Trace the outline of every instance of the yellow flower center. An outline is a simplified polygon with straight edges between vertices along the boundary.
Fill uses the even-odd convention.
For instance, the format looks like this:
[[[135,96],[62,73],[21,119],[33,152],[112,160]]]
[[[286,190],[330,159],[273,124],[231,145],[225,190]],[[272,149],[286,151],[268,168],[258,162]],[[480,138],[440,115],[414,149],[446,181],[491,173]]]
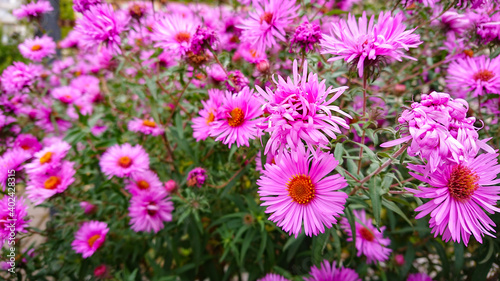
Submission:
[[[47,189],[51,190],[56,188],[61,182],[61,179],[59,177],[55,176],[50,176],[44,183],[44,188]]]
[[[479,176],[469,168],[461,165],[458,165],[453,168],[452,172],[448,181],[448,189],[451,196],[457,200],[462,201],[470,199],[470,198],[478,188],[479,186],[478,184]]]
[[[150,186],[148,182],[144,180],[139,180],[137,183],[137,187],[142,190],[147,190]]]
[[[309,203],[315,196],[315,189],[314,185],[311,180],[310,176],[304,175],[298,174],[300,175],[295,175],[288,181],[287,185],[287,189],[291,198],[296,202],[304,205]]]
[[[36,44],[32,46],[31,49],[33,51],[38,51],[42,49],[42,46],[38,44]]]
[[[102,235],[97,234],[95,235],[94,235],[88,239],[88,243],[89,247],[93,247],[93,246],[97,239],[98,240],[101,236]]]
[[[127,168],[131,166],[132,164],[132,160],[127,156],[122,156],[118,161],[118,165],[122,167],[123,168]]]
[[[212,123],[215,119],[215,117],[213,113],[211,112],[213,111],[210,111],[208,116],[206,120],[206,124],[208,125]]]
[[[242,109],[238,108],[234,108],[230,113],[231,118],[228,118],[228,124],[232,127],[237,127],[241,125],[244,121],[244,114]]]
[[[52,156],[52,152],[48,152],[46,153],[41,157],[39,161],[40,161],[40,165],[41,164],[49,163],[51,160]]]
[[[178,33],[177,33],[174,38],[178,43],[186,42],[190,42],[189,41],[191,37],[191,34],[187,32],[183,31],[182,31]]]
[[[156,127],[156,123],[153,121],[151,121],[146,119],[144,120],[143,121],[143,125],[149,127],[154,128]]]

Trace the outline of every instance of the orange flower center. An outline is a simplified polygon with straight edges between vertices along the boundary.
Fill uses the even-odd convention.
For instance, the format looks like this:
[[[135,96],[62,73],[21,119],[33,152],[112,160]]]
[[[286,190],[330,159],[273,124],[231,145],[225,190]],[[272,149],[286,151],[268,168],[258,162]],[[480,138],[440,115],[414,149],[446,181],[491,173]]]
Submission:
[[[467,49],[463,51],[464,54],[471,58],[473,57],[474,53],[472,50],[468,49]]]
[[[495,76],[493,72],[489,70],[481,70],[476,73],[475,73],[473,77],[476,81],[479,80],[484,81],[484,82],[488,81],[494,77]]]
[[[24,150],[29,150],[31,147],[28,145],[21,145],[21,148]]]
[[[251,55],[253,58],[257,57],[257,51],[258,50],[252,49],[249,51]]]
[[[213,111],[210,111],[207,119],[206,120],[206,124],[208,125],[212,123],[215,119],[215,117],[213,113],[211,112]]]
[[[40,161],[40,164],[43,164],[51,162],[52,152],[48,152],[46,153],[41,157],[39,161]]]
[[[360,228],[362,229],[359,229],[360,236],[365,240],[371,242],[375,240],[375,237],[373,233],[368,229],[364,227]]]
[[[95,235],[94,235],[88,239],[88,243],[89,247],[93,247],[93,246],[97,239],[98,240],[101,236],[102,235],[97,234]]]
[[[143,125],[149,127],[154,128],[156,127],[156,123],[154,121],[146,120],[147,119],[143,120]]]
[[[44,188],[47,189],[51,190],[56,188],[61,182],[61,179],[59,177],[55,176],[50,176],[44,183]]]
[[[191,34],[187,32],[183,31],[182,31],[178,33],[177,33],[174,38],[178,43],[186,42],[190,42],[189,41],[191,37]]]
[[[144,180],[139,180],[137,183],[137,187],[142,190],[147,190],[150,186],[148,182]]]
[[[132,164],[132,160],[127,156],[122,156],[124,157],[120,157],[120,159],[118,161],[118,165],[122,167],[123,168],[127,168],[131,166]]]
[[[242,109],[238,108],[234,108],[230,113],[231,118],[228,118],[228,124],[232,127],[237,127],[241,125],[244,121],[244,114]]]
[[[262,21],[266,21],[270,25],[273,18],[273,14],[269,12],[265,12],[265,13],[261,15],[260,19],[260,23],[262,23]]]
[[[157,213],[159,209],[157,205],[153,203],[151,203],[145,208],[147,209],[147,213],[151,216],[153,216]]]
[[[291,198],[296,202],[304,205],[309,203],[315,196],[315,189],[314,185],[311,180],[311,178],[307,175],[302,175],[298,174],[300,175],[295,175],[288,181],[287,185],[287,189]]]
[[[461,165],[458,165],[453,168],[452,172],[448,181],[448,189],[451,196],[457,200],[462,201],[470,199],[470,198],[478,188],[479,186],[478,184],[479,176],[469,168]]]
[[[31,49],[33,51],[38,51],[42,49],[42,46],[38,44],[36,44],[32,46]]]

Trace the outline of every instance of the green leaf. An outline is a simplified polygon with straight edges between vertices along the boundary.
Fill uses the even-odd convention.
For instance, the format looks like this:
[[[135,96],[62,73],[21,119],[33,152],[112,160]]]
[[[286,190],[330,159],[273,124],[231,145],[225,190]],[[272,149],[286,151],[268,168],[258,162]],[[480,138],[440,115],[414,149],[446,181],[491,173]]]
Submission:
[[[377,229],[381,230],[379,228],[381,220],[381,197],[378,191],[378,187],[376,184],[376,179],[378,179],[378,177],[372,179],[369,183],[369,192],[372,205],[373,212],[377,228]]]
[[[342,165],[343,161],[343,157],[344,151],[342,143],[338,143],[335,145],[334,156],[337,161],[339,161],[339,165]]]
[[[411,222],[401,209],[393,202],[390,201],[385,198],[382,198],[382,205],[386,207],[388,209],[396,213],[402,217],[405,221],[407,221],[410,226],[413,226],[412,222]]]
[[[454,243],[455,260],[454,273],[455,276],[458,277],[462,268],[463,268],[464,262],[464,245],[461,243]]]
[[[323,257],[323,253],[330,236],[330,232],[326,231],[325,233],[321,233],[318,235],[313,237],[312,240],[313,240],[312,247],[312,259],[314,264],[319,264],[324,259]]]

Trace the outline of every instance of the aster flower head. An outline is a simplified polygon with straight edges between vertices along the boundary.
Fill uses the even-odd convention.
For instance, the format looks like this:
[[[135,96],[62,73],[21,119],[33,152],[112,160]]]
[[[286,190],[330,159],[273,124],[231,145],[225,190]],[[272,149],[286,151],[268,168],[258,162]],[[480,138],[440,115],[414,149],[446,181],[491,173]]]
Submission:
[[[348,186],[347,182],[340,174],[327,176],[339,164],[332,154],[318,151],[315,157],[308,151],[298,148],[296,160],[290,154],[285,153],[276,165],[266,164],[261,176],[257,183],[262,206],[267,206],[265,213],[273,213],[268,219],[274,222],[286,232],[298,236],[302,231],[302,227],[307,236],[317,235],[325,232],[325,227],[329,228],[336,223],[336,219],[343,211],[346,200],[348,194],[337,191]]]
[[[74,181],[74,176],[76,172],[73,167],[73,163],[68,161],[64,161],[58,165],[58,169],[48,171],[43,174],[29,174],[30,178],[26,188],[27,197],[36,205],[39,205],[49,198],[57,194],[65,191]]]
[[[345,268],[342,266],[339,268],[336,267],[336,260],[331,264],[326,260],[324,260],[319,268],[315,266],[311,267],[310,273],[311,277],[305,279],[305,281],[361,281],[361,280],[355,270],[347,268]]]
[[[466,57],[460,59],[460,58],[450,63],[446,80],[448,86],[452,92],[457,92],[461,97],[466,98],[469,93],[474,97],[490,94],[500,94],[500,57],[498,57],[491,59],[484,55],[472,58]]]
[[[64,158],[71,147],[68,142],[62,141],[57,141],[50,145],[35,153],[33,159],[31,163],[25,165],[26,172],[31,175],[48,173],[49,172],[53,172],[54,170],[58,170]]]
[[[38,62],[42,61],[42,59],[56,54],[56,45],[52,38],[46,35],[41,36],[43,37],[36,37],[32,39],[30,38],[26,39],[23,43],[19,45],[19,50],[24,57],[33,61]]]
[[[189,172],[187,179],[187,185],[190,186],[196,186],[200,189],[205,182],[207,177],[207,173],[206,170],[200,167],[195,168]]]
[[[128,129],[133,132],[139,132],[148,135],[156,136],[160,135],[164,133],[164,128],[163,128],[152,119],[154,118],[140,119],[136,117],[128,122]]]
[[[286,35],[285,29],[290,25],[297,16],[297,11],[301,5],[296,5],[296,0],[259,0],[252,3],[256,10],[249,13],[249,17],[241,21],[241,22],[237,27],[243,30],[240,38],[244,41],[252,44],[255,48],[261,52],[265,52],[266,48],[271,48],[278,45],[277,39],[280,41],[286,41],[285,35]]]
[[[21,134],[16,137],[16,139],[14,143],[14,148],[20,148],[30,153],[30,154],[34,154],[42,149],[41,145],[36,137],[30,134]]]
[[[129,180],[128,179],[127,184],[125,187],[133,196],[137,195],[141,193],[151,192],[158,193],[165,193],[164,187],[157,174],[150,170],[146,170],[148,171],[138,172],[132,173]]]
[[[152,9],[150,4],[145,2],[130,2],[128,5],[128,12],[130,16],[131,17],[137,20],[139,20],[144,17],[146,17],[151,9]]]
[[[73,0],[73,9],[77,12],[78,12],[82,13],[89,9],[90,6],[101,4],[103,2],[100,0]]]
[[[197,141],[204,140],[208,137],[212,128],[214,121],[218,121],[221,117],[220,116],[219,109],[223,102],[224,94],[221,90],[215,89],[208,90],[209,99],[205,101],[202,101],[203,107],[199,112],[200,116],[192,119],[193,125],[192,124],[193,132],[193,136]]]
[[[200,54],[201,53],[207,48],[213,48],[214,45],[217,40],[217,37],[215,32],[212,28],[202,27],[200,24],[197,28],[195,33],[192,39],[191,46],[191,51],[196,54]]]
[[[229,91],[234,92],[240,92],[241,90],[249,85],[249,81],[240,70],[233,70],[228,73],[228,76],[226,82],[226,86]]]
[[[500,172],[500,166],[498,162],[499,153],[484,153],[472,158],[466,158],[463,162],[443,165],[436,171],[428,172],[426,166],[409,164],[410,174],[417,179],[430,185],[432,187],[419,187],[419,190],[409,189],[416,197],[432,199],[414,210],[420,213],[415,217],[418,219],[430,214],[431,218],[429,222],[435,237],[441,234],[444,241],[452,240],[459,243],[463,241],[466,246],[472,234],[481,244],[483,235],[495,236],[495,224],[486,213],[500,212],[500,209],[495,206],[500,198],[500,187],[496,185],[500,182],[496,177]]]
[[[346,117],[351,118],[348,114],[342,111],[339,107],[332,104],[339,96],[343,94],[347,87],[334,88],[330,87],[326,88],[326,80],[318,81],[318,75],[313,73],[307,73],[307,61],[304,62],[303,73],[299,74],[296,59],[293,64],[293,76],[285,79],[279,75],[277,81],[273,78],[277,87],[275,91],[268,88],[264,90],[258,86],[255,86],[262,99],[263,108],[269,113],[262,124],[261,129],[270,134],[270,138],[265,147],[265,153],[271,152],[280,155],[289,148],[293,151],[304,142],[310,147],[314,146],[325,147],[329,142],[328,137],[336,139],[335,134],[341,134],[339,125],[347,129],[349,128],[346,120],[331,113],[336,112]]]
[[[244,145],[249,147],[249,140],[257,137],[260,133],[257,125],[260,121],[259,117],[262,113],[259,102],[255,97],[252,90],[245,86],[241,92],[234,94],[227,91],[222,104],[218,111],[220,118],[218,121],[214,121],[209,136],[216,137],[215,141],[221,141],[230,147],[232,144],[236,143],[238,147]]]
[[[21,164],[30,158],[31,158],[31,153],[21,148],[14,148],[6,151],[0,157],[0,185],[4,192],[7,185],[7,180],[9,176],[9,171],[12,170],[18,171],[22,169],[23,166]]]
[[[164,228],[164,222],[172,221],[172,217],[171,213],[174,209],[173,204],[168,197],[165,197],[165,193],[157,192],[150,192],[146,193],[142,193],[132,197],[129,209],[129,215],[131,218],[130,223],[133,230],[137,232],[142,231],[148,232],[153,231],[156,233]]]
[[[17,233],[23,233],[27,232],[28,222],[31,221],[27,219],[27,212],[28,206],[23,197],[12,196],[4,196],[0,201],[0,239],[3,245],[9,237],[12,230]],[[12,223],[15,223],[13,228],[11,226]],[[11,203],[14,202],[14,205]]]
[[[380,231],[375,227],[373,225],[371,219],[367,218],[366,214],[364,210],[353,210],[356,219],[355,228],[357,256],[365,255],[367,259],[367,263],[387,261],[392,250],[386,247],[390,245],[390,239],[382,237],[386,226],[380,227]],[[353,235],[350,224],[346,218],[343,218],[341,222],[341,226],[348,235],[347,241],[353,241]]]
[[[290,52],[292,52],[292,47],[296,47],[305,51],[306,52],[313,51],[315,48],[315,44],[319,43],[322,37],[321,29],[319,25],[314,23],[309,23],[307,20],[297,27],[293,36],[291,40]]]
[[[183,55],[190,50],[192,40],[196,32],[198,25],[197,21],[192,18],[185,18],[178,15],[168,15],[156,22],[154,29],[154,35],[153,37],[156,42],[154,46],[170,50],[179,55]]]
[[[40,68],[32,64],[27,65],[21,62],[13,62],[13,64],[7,67],[3,72],[1,78],[1,84],[4,91],[8,94],[15,94],[19,92],[23,92],[24,93],[28,91],[30,86],[32,86],[41,74]]]
[[[102,246],[106,239],[106,236],[109,231],[108,225],[104,222],[94,221],[90,221],[82,224],[80,228],[75,234],[75,239],[71,244],[74,251],[78,253],[82,254],[83,258],[87,258],[91,256]]]
[[[51,94],[53,98],[58,100],[65,104],[72,104],[82,96],[82,94],[80,90],[74,87],[70,86],[62,86],[60,87],[54,88],[51,92]]]
[[[408,275],[407,281],[433,281],[431,277],[424,273],[413,273]]]
[[[289,281],[291,280],[287,279],[280,275],[271,273],[269,273],[264,276],[264,277],[257,280],[258,281]]]
[[[53,11],[53,9],[49,1],[39,0],[41,1],[33,2],[29,3],[25,5],[22,5],[20,8],[13,11],[13,14],[16,18],[21,19],[25,18],[31,21],[38,19],[40,19],[42,15],[47,13]]]
[[[342,59],[349,63],[357,67],[359,76],[363,77],[365,70],[369,73],[374,72],[374,68],[383,60],[394,59],[400,61],[405,58],[417,60],[405,54],[404,52],[416,47],[422,43],[419,35],[413,33],[415,29],[407,30],[403,22],[403,14],[400,13],[393,17],[390,12],[380,12],[377,23],[373,23],[375,18],[373,15],[368,22],[366,12],[364,12],[358,23],[353,15],[349,14],[347,21],[341,20],[332,24],[331,35],[324,35],[321,44],[323,54],[329,54],[334,55],[327,61],[334,61]]]
[[[81,42],[84,47],[90,49],[97,49],[102,44],[104,48],[113,53],[121,54],[121,48],[120,50],[121,41],[120,34],[126,29],[129,19],[127,15],[121,12],[115,12],[110,4],[91,5],[77,21],[75,28],[81,35]]]
[[[122,145],[117,144],[107,149],[100,159],[100,165],[102,172],[110,178],[113,176],[122,177],[130,176],[133,172],[143,172],[149,169],[149,156],[142,146],[138,145],[133,146],[127,142]]]

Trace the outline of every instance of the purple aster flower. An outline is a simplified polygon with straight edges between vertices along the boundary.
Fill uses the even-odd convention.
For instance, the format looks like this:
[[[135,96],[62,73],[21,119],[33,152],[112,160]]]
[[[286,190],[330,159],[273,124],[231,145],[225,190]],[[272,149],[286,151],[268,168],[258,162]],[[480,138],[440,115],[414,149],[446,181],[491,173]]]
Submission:
[[[64,161],[59,164],[58,169],[49,171],[43,174],[30,174],[29,182],[27,184],[26,190],[27,198],[36,205],[39,205],[49,198],[57,194],[65,191],[75,180],[74,176],[76,172],[73,167],[74,163],[68,161]]]
[[[234,92],[240,92],[244,87],[248,86],[249,82],[248,78],[247,78],[238,70],[233,70],[228,73],[228,77],[226,81],[226,86],[229,91]]]
[[[253,6],[255,7],[255,11],[249,13],[249,17],[241,21],[241,22],[237,27],[243,30],[240,38],[244,41],[251,43],[255,48],[261,52],[265,52],[266,48],[271,48],[278,45],[277,40],[286,41],[285,35],[286,35],[285,29],[290,25],[297,16],[297,11],[301,5],[296,5],[296,1],[292,0],[258,0],[253,2]]]
[[[42,149],[41,145],[36,137],[30,134],[21,134],[17,136],[13,147],[16,148],[20,148],[26,151],[32,155]]]
[[[201,188],[203,184],[204,184],[207,177],[207,175],[206,170],[200,167],[197,167],[190,171],[187,178],[187,185],[190,186],[196,186],[199,188]]]
[[[44,58],[54,55],[56,52],[56,45],[52,38],[46,35],[40,37],[36,37],[33,39],[27,38],[23,43],[19,45],[19,49],[22,55],[26,58],[36,62],[40,62]]]
[[[87,10],[88,10],[90,6],[101,4],[103,2],[100,0],[73,0],[73,9],[78,12],[83,13]]]
[[[163,128],[156,123],[152,118],[144,119],[140,119],[136,117],[132,120],[129,121],[128,125],[128,129],[133,132],[140,132],[147,135],[157,136],[163,134],[164,132],[164,128]]]
[[[152,192],[157,193],[165,193],[164,187],[157,174],[150,170],[146,170],[148,171],[138,172],[132,173],[130,179],[126,183],[125,189],[127,189],[131,194],[135,196],[142,193]]]
[[[80,98],[82,94],[80,90],[71,86],[62,86],[60,87],[54,88],[51,93],[51,94],[53,98],[58,100],[65,104],[73,104],[76,100]]]
[[[473,97],[482,96],[488,94],[500,94],[500,56],[490,60],[487,56],[483,55],[482,56],[471,58],[467,57],[453,61],[448,68],[448,74],[446,79],[447,85],[452,92],[459,93],[461,97],[465,98],[471,92]]]
[[[268,273],[267,275],[262,278],[261,278],[256,281],[291,281],[287,279],[280,275],[271,273]]]
[[[169,50],[179,55],[184,55],[190,49],[192,41],[197,29],[198,23],[194,18],[185,18],[178,15],[169,15],[157,21],[154,27],[154,35],[153,37],[156,42],[154,46]]]
[[[209,136],[213,126],[213,122],[217,121],[221,118],[220,113],[220,108],[223,102],[224,94],[221,90],[215,89],[208,90],[209,99],[206,101],[202,101],[203,107],[199,112],[200,116],[192,119],[193,125],[192,124],[193,132],[193,136],[197,141],[204,140]]]
[[[407,281],[433,281],[431,277],[424,273],[413,273],[408,275]]]
[[[206,27],[202,27],[200,24],[197,29],[192,39],[191,44],[191,51],[196,54],[200,54],[201,53],[207,48],[213,48],[214,43],[217,41],[217,38],[214,30],[211,29]]]
[[[322,38],[322,35],[320,26],[314,23],[309,23],[306,19],[306,21],[297,27],[293,36],[291,40],[290,53],[293,47],[297,47],[304,50],[306,52],[315,50],[315,44],[319,43]]]
[[[317,268],[316,266],[311,267],[310,273],[311,277],[305,279],[305,281],[361,281],[361,280],[355,270],[347,268],[345,268],[342,266],[339,268],[336,267],[336,260],[331,265],[327,260],[323,260],[321,268]]]
[[[329,142],[328,137],[336,139],[335,134],[341,134],[339,125],[347,129],[349,128],[345,119],[332,115],[333,112],[339,113],[349,118],[350,116],[332,104],[348,87],[342,87],[336,88],[326,87],[326,80],[318,82],[318,74],[308,73],[307,61],[304,62],[303,72],[300,76],[296,59],[293,64],[293,76],[286,79],[278,75],[277,87],[274,92],[268,87],[265,91],[257,85],[256,89],[263,99],[263,107],[269,114],[260,127],[270,134],[270,138],[266,145],[265,153],[272,152],[279,155],[284,151],[292,148],[292,153],[299,146],[303,145],[302,140],[310,147],[316,146],[325,147]]]
[[[26,18],[31,21],[34,20],[41,18],[42,15],[49,12],[53,11],[51,4],[47,1],[39,0],[41,1],[29,3],[25,5],[22,5],[20,8],[13,11],[13,14],[16,18],[21,19]]]
[[[149,170],[149,156],[142,146],[138,145],[133,146],[128,143],[124,143],[122,146],[117,144],[107,149],[100,159],[100,166],[102,171],[110,178],[113,176],[122,177],[130,176],[132,173],[139,172],[143,172]]]
[[[466,33],[464,32],[472,26],[472,24],[466,14],[460,14],[455,11],[451,10],[452,11],[446,11],[446,12],[442,14],[440,19],[442,24],[447,31],[453,31],[454,33],[461,34]]]
[[[344,206],[347,198],[347,194],[338,190],[347,187],[347,181],[339,174],[326,176],[334,170],[338,163],[332,154],[318,151],[315,157],[309,152],[302,149],[297,150],[295,160],[290,154],[285,153],[277,164],[266,164],[261,176],[257,183],[259,187],[259,195],[262,202],[261,206],[267,206],[265,213],[272,213],[269,220],[274,222],[286,232],[293,234],[297,237],[302,231],[302,224],[306,236],[312,236],[322,233],[336,223],[336,217],[343,213]]]
[[[27,219],[28,212],[27,214],[28,205],[23,197],[12,196],[4,196],[0,201],[0,241],[2,241],[2,245],[6,242],[10,235],[13,230],[16,233],[23,233],[27,232],[28,222],[31,221]],[[15,223],[13,228],[11,227],[11,223]]]
[[[29,64],[27,65],[21,62],[13,62],[13,64],[7,67],[3,72],[1,78],[1,84],[4,91],[8,94],[15,94],[19,92],[28,92],[30,86],[31,87],[41,74],[41,69],[33,64]]]
[[[147,193],[142,193],[132,197],[129,208],[130,224],[132,229],[137,232],[142,231],[148,232],[153,231],[156,233],[164,228],[164,222],[172,221],[172,215],[171,213],[174,209],[173,203],[170,201],[169,197],[165,197],[166,193],[164,192],[149,192]]]
[[[429,222],[435,236],[442,235],[444,241],[452,240],[459,243],[463,241],[467,246],[471,234],[482,244],[484,234],[495,238],[495,224],[484,211],[489,213],[500,212],[500,209],[495,206],[500,198],[500,186],[496,186],[500,181],[496,178],[500,171],[500,166],[498,162],[499,153],[485,153],[472,158],[467,158],[459,163],[443,165],[434,172],[429,172],[426,166],[409,164],[410,174],[417,179],[430,185],[432,187],[423,187],[419,186],[419,190],[409,189],[416,197],[432,199],[414,210],[420,213],[415,217],[418,219],[430,214],[431,218]]]
[[[353,211],[356,218],[355,228],[357,256],[365,255],[367,259],[367,263],[370,263],[378,261],[382,262],[387,261],[392,250],[386,247],[390,245],[390,238],[383,238],[383,233],[386,227],[384,226],[380,227],[380,231],[372,225],[372,220],[366,217],[365,210]],[[342,218],[341,226],[348,235],[347,241],[353,241],[353,234],[347,218]]]
[[[104,48],[115,54],[117,53],[121,54],[121,41],[120,34],[126,29],[129,19],[127,15],[121,12],[115,12],[110,4],[91,5],[86,12],[84,12],[82,17],[78,19],[75,28],[81,35],[81,42],[84,47],[90,49],[97,49],[99,45],[104,44]]]
[[[343,59],[347,62],[357,66],[359,76],[362,77],[365,68],[373,68],[377,66],[381,60],[394,59],[400,61],[404,58],[416,60],[403,52],[416,47],[422,43],[419,35],[413,33],[415,29],[407,30],[403,22],[404,17],[402,13],[397,14],[394,18],[389,12],[381,12],[375,25],[373,15],[368,23],[366,12],[364,12],[358,23],[353,15],[349,14],[347,21],[343,20],[338,22],[332,23],[331,36],[324,35],[321,44],[323,54],[329,54],[334,55],[327,61],[332,61]]]
[[[31,154],[23,149],[18,148],[14,148],[6,151],[0,157],[0,187],[1,185],[4,192],[7,185],[7,180],[9,176],[9,171],[13,170],[20,171],[23,167],[20,165],[31,157]]]
[[[87,258],[91,256],[102,246],[106,239],[106,236],[109,231],[108,225],[104,222],[94,221],[90,221],[82,224],[80,228],[75,234],[75,240],[71,243],[73,250],[77,253],[81,253],[83,258]]]

